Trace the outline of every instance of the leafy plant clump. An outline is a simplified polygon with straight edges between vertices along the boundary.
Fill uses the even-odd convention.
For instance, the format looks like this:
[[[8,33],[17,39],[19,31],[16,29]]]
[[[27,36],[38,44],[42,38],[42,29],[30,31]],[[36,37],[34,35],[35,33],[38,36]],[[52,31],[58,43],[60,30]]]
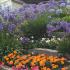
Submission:
[[[26,23],[27,24],[22,25],[21,30],[23,31],[24,35],[28,37],[33,36],[37,39],[43,37],[46,33],[46,26],[48,23],[48,18],[46,14],[44,15],[37,16],[39,17],[34,20],[31,20]]]
[[[70,54],[70,37],[66,38],[62,39],[64,40],[59,41],[59,45],[58,50],[60,53],[66,54]]]

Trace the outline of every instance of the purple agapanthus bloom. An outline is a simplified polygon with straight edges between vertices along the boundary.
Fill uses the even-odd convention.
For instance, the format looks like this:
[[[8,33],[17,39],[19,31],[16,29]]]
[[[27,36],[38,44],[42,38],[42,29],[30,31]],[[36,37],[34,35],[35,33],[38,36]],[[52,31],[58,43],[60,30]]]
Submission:
[[[0,23],[0,31],[2,31],[4,27],[2,23]]]
[[[50,33],[55,31],[59,31],[62,32],[60,31],[70,33],[70,23],[62,21],[60,22],[55,23],[55,26],[54,24],[50,24],[49,26],[47,26],[48,33],[49,31]]]
[[[20,39],[22,44],[27,44],[29,42],[29,38],[25,37],[21,37]]]
[[[53,26],[51,25],[48,25],[47,28],[48,32],[52,32],[56,30],[57,29]]]
[[[61,2],[60,7],[65,7],[66,5],[66,3],[62,3]]]
[[[9,24],[8,26],[8,30],[9,32],[13,32],[14,29],[15,31],[16,25],[14,24]]]

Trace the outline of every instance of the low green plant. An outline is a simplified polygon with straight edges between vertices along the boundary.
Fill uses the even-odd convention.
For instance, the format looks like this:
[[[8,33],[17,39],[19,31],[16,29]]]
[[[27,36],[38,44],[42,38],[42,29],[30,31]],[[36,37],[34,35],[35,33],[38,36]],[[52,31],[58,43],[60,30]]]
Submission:
[[[61,19],[68,22],[70,22],[70,15],[68,16],[66,16]]]
[[[48,23],[48,19],[47,14],[42,15],[39,16],[34,20],[27,21],[27,24],[26,22],[23,26],[22,24],[21,30],[22,30],[24,35],[28,37],[33,36],[38,39],[39,38],[43,37],[46,33],[46,26]]]
[[[4,56],[16,49],[19,50],[17,49],[21,48],[22,45],[21,44],[18,39],[18,37],[14,34],[7,32],[9,31],[2,30],[4,31],[0,31],[0,60],[2,60],[3,56]]]
[[[66,38],[62,39],[64,40],[59,41],[58,47],[59,45],[58,50],[59,52],[63,54],[70,54],[70,37]]]

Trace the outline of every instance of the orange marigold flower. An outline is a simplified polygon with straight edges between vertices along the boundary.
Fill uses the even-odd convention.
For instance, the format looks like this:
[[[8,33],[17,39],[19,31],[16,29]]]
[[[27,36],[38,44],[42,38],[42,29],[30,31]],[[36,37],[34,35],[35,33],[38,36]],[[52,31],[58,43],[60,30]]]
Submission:
[[[18,55],[15,57],[19,59],[21,57]]]
[[[13,55],[13,53],[9,54],[8,53],[8,57],[12,57]]]
[[[61,68],[61,70],[67,70],[65,68]]]
[[[47,68],[47,70],[52,70],[49,68]]]
[[[13,51],[14,54],[17,54],[17,51]]]
[[[4,59],[7,61],[10,59],[8,57]]]
[[[10,61],[9,64],[12,65],[13,65],[13,61]]]

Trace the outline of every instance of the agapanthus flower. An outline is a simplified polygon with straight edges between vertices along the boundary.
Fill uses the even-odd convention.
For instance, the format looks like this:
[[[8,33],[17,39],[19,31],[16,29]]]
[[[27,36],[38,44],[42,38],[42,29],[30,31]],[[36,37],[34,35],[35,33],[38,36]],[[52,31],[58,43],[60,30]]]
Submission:
[[[15,24],[9,24],[8,26],[8,30],[9,32],[13,32],[15,30],[16,26]]]
[[[60,7],[65,7],[66,5],[66,3],[62,3],[61,2]]]
[[[56,30],[57,29],[53,26],[51,25],[48,25],[47,28],[48,32],[52,32]]]
[[[30,39],[26,37],[21,37],[20,40],[22,44],[27,44],[28,43]]]
[[[0,24],[0,31],[2,31],[4,27],[4,26],[1,22]]]
[[[70,33],[70,23],[62,21],[60,22],[55,23],[55,25],[53,24],[48,25],[47,28],[48,32],[51,32],[49,33],[56,31],[58,31],[62,32],[60,31]]]

